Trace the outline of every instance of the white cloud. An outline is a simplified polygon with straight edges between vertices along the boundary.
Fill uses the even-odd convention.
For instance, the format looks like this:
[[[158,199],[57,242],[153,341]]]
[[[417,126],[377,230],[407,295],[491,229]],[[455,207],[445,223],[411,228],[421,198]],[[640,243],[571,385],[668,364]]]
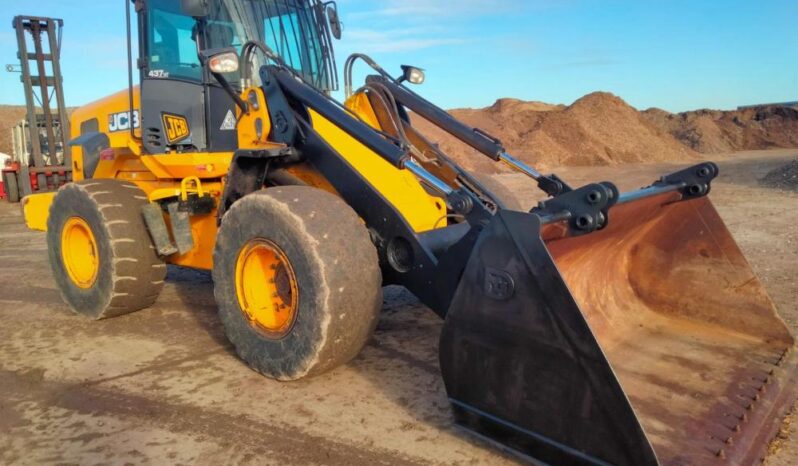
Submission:
[[[370,8],[365,7],[359,8],[359,11],[351,15],[352,18],[363,19],[378,17],[396,17],[411,18],[415,16],[416,20],[441,18],[486,16],[506,14],[523,10],[547,8],[561,6],[573,0],[388,0],[381,2],[368,2]],[[344,2],[344,8],[362,3],[353,1]]]
[[[439,46],[464,44],[466,40],[449,34],[446,30],[439,28],[408,27],[410,28],[383,30],[358,28],[346,31],[347,46],[356,50],[367,50],[371,53],[405,52],[426,49]]]
[[[475,39],[474,29],[481,27],[481,19],[491,17],[491,24],[498,17],[513,15],[533,9],[559,8],[577,0],[385,0],[378,2],[370,0],[339,0],[344,26],[344,37],[345,47],[352,50],[362,50],[374,53],[407,52],[444,46],[465,44],[478,41],[484,43],[490,40],[502,41],[502,36],[495,35],[502,32],[494,29],[488,34]]]
[[[371,53],[405,52],[466,43],[470,35],[462,27],[462,21],[517,3],[521,0],[389,0],[381,2],[360,2],[356,0],[345,0],[341,6],[344,22],[344,39],[348,48],[355,50],[367,50]],[[453,20],[443,20],[448,17]]]

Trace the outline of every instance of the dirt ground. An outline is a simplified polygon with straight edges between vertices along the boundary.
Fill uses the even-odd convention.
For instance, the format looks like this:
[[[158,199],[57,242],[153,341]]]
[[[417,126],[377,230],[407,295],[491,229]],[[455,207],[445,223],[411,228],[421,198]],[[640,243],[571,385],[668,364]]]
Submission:
[[[0,464],[190,464],[515,464],[514,460],[454,428],[437,364],[437,340],[442,322],[408,293],[398,288],[386,289],[384,312],[373,340],[354,362],[331,373],[307,381],[285,384],[270,381],[252,372],[236,358],[225,338],[216,315],[209,274],[171,268],[165,290],[154,308],[112,320],[94,323],[72,314],[62,302],[50,276],[44,234],[25,231],[18,208],[2,203],[0,209]],[[792,330],[798,334],[798,227],[798,193],[761,187],[757,179],[798,157],[798,149],[716,156],[723,170],[711,196]],[[557,172],[574,184],[611,179],[627,190],[646,185],[674,165],[631,165],[601,168],[565,168]],[[766,464],[779,466],[798,463],[798,435],[793,428],[785,427]],[[522,177],[510,175],[501,178],[531,206],[534,198],[532,184]]]

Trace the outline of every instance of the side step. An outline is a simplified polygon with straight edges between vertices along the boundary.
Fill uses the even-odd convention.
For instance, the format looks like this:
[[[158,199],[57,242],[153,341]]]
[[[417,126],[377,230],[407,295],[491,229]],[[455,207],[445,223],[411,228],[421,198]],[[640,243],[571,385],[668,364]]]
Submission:
[[[174,202],[167,205],[167,209],[170,217],[171,231],[174,238],[174,243],[171,237],[165,221],[161,205],[157,203],[150,203],[142,208],[142,213],[147,227],[159,255],[165,257],[177,254],[185,254],[194,248],[194,242],[191,229],[189,212],[180,211],[178,202]]]

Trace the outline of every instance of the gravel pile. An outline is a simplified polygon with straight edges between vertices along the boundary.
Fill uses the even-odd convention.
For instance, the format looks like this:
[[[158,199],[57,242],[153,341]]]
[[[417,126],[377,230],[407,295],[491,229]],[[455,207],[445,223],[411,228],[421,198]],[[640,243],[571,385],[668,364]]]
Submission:
[[[761,184],[768,187],[798,192],[798,160],[796,160],[780,168],[773,170],[760,180]]]

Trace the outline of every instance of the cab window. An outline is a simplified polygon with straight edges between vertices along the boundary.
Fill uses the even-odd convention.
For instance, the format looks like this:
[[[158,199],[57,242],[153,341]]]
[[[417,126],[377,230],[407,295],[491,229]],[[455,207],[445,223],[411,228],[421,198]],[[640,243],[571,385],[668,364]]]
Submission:
[[[182,15],[174,11],[169,11],[179,2],[165,2],[161,0],[152,1],[149,19],[148,49],[149,53],[147,77],[158,78],[169,78],[196,81],[202,81],[202,69],[199,58],[196,37],[196,22],[194,18]],[[170,4],[170,8],[162,5]]]
[[[321,74],[319,67],[323,60],[316,29],[313,25],[309,12],[303,9],[296,10],[265,18],[265,32],[264,36],[265,42],[269,47],[282,57],[286,64],[303,75],[307,80],[320,86],[324,79]]]

